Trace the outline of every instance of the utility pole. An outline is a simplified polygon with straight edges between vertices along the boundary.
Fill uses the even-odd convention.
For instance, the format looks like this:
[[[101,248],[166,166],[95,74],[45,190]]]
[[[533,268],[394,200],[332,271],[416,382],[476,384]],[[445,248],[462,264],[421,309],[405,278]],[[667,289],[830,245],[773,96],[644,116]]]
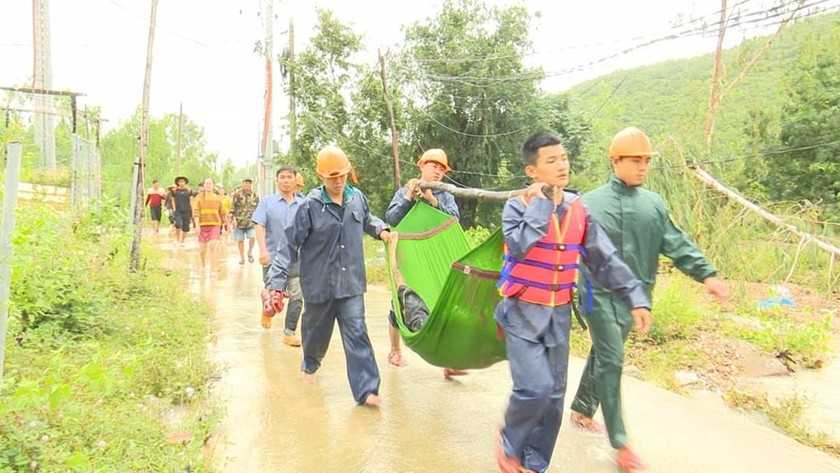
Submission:
[[[177,139],[176,156],[175,171],[176,177],[181,175],[180,171],[181,161],[182,134],[183,116],[183,104],[181,101],[179,109],[179,113],[177,133]]]
[[[395,118],[390,95],[387,84],[387,80],[385,68],[385,59],[380,50],[378,50],[380,70],[383,92],[387,110],[389,115],[389,122],[391,134],[391,139],[393,159],[394,184],[395,188],[401,188],[401,181],[399,161],[398,142],[397,132],[395,124]]]
[[[147,50],[147,56],[144,80],[143,95],[141,107],[141,121],[139,155],[136,165],[136,174],[134,212],[134,236],[131,250],[130,271],[138,271],[140,258],[140,245],[142,237],[142,221],[145,208],[143,204],[144,188],[144,172],[146,156],[148,148],[148,138],[149,102],[153,52],[154,36],[156,21],[157,0],[151,0],[151,9]]]
[[[296,149],[296,137],[297,133],[296,116],[296,104],[295,75],[294,68],[289,69],[289,115],[290,137],[290,149],[292,157],[295,163],[297,162]],[[294,38],[295,34],[294,25],[294,19],[290,17],[289,30],[289,56],[288,60],[292,63],[295,59],[295,53]]]
[[[272,117],[273,93],[273,34],[274,12],[274,0],[267,0],[267,10],[265,18],[265,49],[264,53],[265,57],[265,104],[264,119],[263,142],[263,160],[260,172],[261,176],[262,186],[261,184],[262,195],[266,195],[269,191],[267,179],[269,163],[273,162],[274,152],[273,148]]]
[[[51,46],[49,6],[49,0],[32,0],[33,14],[33,42],[34,64],[32,89],[52,89]],[[53,110],[54,106],[54,98],[48,95],[35,95],[35,108],[37,112],[35,116],[35,139],[40,155],[42,167],[51,170],[56,169],[54,126]]]

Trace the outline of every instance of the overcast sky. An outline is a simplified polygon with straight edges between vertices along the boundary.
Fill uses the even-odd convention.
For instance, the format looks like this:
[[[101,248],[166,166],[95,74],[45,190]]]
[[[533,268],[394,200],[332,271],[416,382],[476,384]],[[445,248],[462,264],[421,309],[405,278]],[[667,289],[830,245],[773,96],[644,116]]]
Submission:
[[[204,127],[209,150],[240,165],[255,160],[264,94],[264,61],[254,50],[255,42],[263,40],[267,0],[159,0],[150,103],[151,113],[155,116],[177,111],[181,102],[187,115]],[[552,76],[542,84],[546,90],[560,91],[582,81],[616,70],[678,57],[691,56],[714,50],[715,40],[712,34],[642,48],[592,67],[590,63],[650,39],[674,32],[673,27],[691,17],[706,17],[713,23],[721,3],[717,0],[658,0],[627,2],[616,0],[591,0],[584,2],[553,0],[522,0],[515,2],[543,15],[534,24],[532,36],[535,54],[528,56],[529,63],[542,66]],[[109,129],[126,120],[141,102],[148,33],[150,0],[50,0],[52,47],[53,88],[85,93],[80,105],[101,106]],[[395,44],[402,38],[401,26],[435,15],[442,1],[352,0],[275,1],[275,55],[287,45],[289,16],[295,16],[297,50],[304,48],[313,30],[316,5],[330,9],[364,35],[371,63],[376,61],[376,48]],[[0,86],[29,85],[32,75],[32,0],[0,0]],[[282,85],[275,67],[275,139],[282,139],[281,129],[288,99],[282,92]],[[761,0],[741,0],[754,9],[761,5]],[[743,35],[731,34],[730,44],[739,42]],[[585,70],[573,73],[557,73],[580,66]],[[490,3],[507,4],[511,2],[499,0]]]

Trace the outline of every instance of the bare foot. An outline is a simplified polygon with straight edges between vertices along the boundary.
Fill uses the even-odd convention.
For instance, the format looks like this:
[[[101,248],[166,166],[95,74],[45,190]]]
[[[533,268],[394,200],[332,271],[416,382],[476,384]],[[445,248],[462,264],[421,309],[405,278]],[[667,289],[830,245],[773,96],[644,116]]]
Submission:
[[[401,352],[397,351],[391,351],[388,356],[388,362],[392,365],[396,367],[403,367],[408,364],[406,360],[402,357]]]
[[[445,379],[450,380],[453,378],[451,377],[460,376],[464,376],[469,374],[469,372],[465,370],[459,370],[448,368],[444,368],[443,374],[444,374]]]
[[[604,426],[590,418],[578,412],[572,411],[570,415],[570,420],[572,424],[580,428],[592,433],[599,434],[603,434],[605,431]]]
[[[303,382],[307,384],[316,384],[317,380],[316,374],[312,373],[308,373],[304,372],[303,375]]]
[[[624,445],[617,451],[616,462],[619,471],[624,472],[630,472],[644,469],[645,465],[627,445]]]
[[[365,406],[378,407],[381,403],[382,399],[379,395],[375,394],[369,394],[365,399],[364,404]]]
[[[507,456],[504,450],[501,431],[502,430],[497,431],[497,436],[495,448],[495,454],[497,465],[502,473],[519,473],[522,469],[519,459],[514,457]]]

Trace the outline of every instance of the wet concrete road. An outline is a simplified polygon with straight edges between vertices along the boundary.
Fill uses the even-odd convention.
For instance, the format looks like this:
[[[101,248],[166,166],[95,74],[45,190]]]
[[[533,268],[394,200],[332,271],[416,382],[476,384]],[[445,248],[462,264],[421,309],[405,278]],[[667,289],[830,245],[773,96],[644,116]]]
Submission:
[[[444,381],[440,369],[427,365],[416,354],[405,352],[410,365],[396,369],[388,364],[387,314],[389,295],[383,287],[371,287],[366,297],[367,321],[382,376],[383,405],[378,409],[356,407],[347,383],[343,351],[337,329],[315,386],[303,384],[300,372],[301,350],[281,344],[283,315],[274,318],[274,328],[265,331],[260,325],[258,293],[261,287],[261,272],[257,263],[240,266],[236,249],[232,244],[222,272],[202,275],[197,269],[197,244],[192,236],[183,248],[174,247],[160,236],[161,247],[170,253],[170,264],[179,259],[191,264],[190,289],[214,307],[217,338],[211,349],[211,356],[223,369],[215,390],[226,410],[214,452],[222,472],[370,472],[497,471],[493,457],[494,430],[499,425],[511,384],[506,362],[455,381]],[[840,460],[806,446],[721,406],[685,398],[625,376],[624,387],[626,417],[634,447],[648,465],[647,472],[840,472]],[[561,430],[550,472],[614,472],[612,452],[606,440],[565,425]],[[583,365],[582,359],[571,359],[567,409]]]

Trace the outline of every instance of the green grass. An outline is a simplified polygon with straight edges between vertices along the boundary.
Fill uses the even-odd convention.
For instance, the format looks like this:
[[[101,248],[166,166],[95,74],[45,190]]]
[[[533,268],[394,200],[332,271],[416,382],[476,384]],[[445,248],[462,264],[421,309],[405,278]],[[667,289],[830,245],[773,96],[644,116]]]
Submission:
[[[151,262],[139,273],[126,273],[127,255],[120,227],[113,226],[106,215],[88,215],[70,223],[65,216],[34,206],[19,215],[12,303],[6,354],[6,371],[0,392],[0,472],[25,471],[207,471],[213,469],[201,449],[216,421],[216,408],[205,390],[213,369],[206,355],[209,309],[184,291],[181,276],[154,267],[155,254],[146,254]],[[188,433],[184,441],[167,440],[167,434]],[[24,238],[32,228],[40,229],[39,239]],[[31,269],[32,258],[48,262]],[[111,238],[100,238],[102,227]]]
[[[831,329],[833,314],[829,313],[821,320],[800,320],[795,318],[783,308],[777,308],[760,310],[753,307],[747,307],[739,310],[739,315],[753,320],[758,323],[755,328],[739,326],[731,322],[724,323],[724,331],[727,335],[745,340],[757,346],[767,353],[781,352],[786,353],[804,367],[809,368],[819,368],[830,353],[830,344],[833,337]]]
[[[775,403],[770,401],[766,395],[755,395],[739,390],[725,392],[724,399],[732,407],[760,413],[774,426],[785,434],[801,443],[814,447],[831,454],[840,457],[840,444],[834,443],[826,433],[810,429],[802,422],[803,414],[807,408],[807,404],[800,396],[793,396],[779,400]]]

